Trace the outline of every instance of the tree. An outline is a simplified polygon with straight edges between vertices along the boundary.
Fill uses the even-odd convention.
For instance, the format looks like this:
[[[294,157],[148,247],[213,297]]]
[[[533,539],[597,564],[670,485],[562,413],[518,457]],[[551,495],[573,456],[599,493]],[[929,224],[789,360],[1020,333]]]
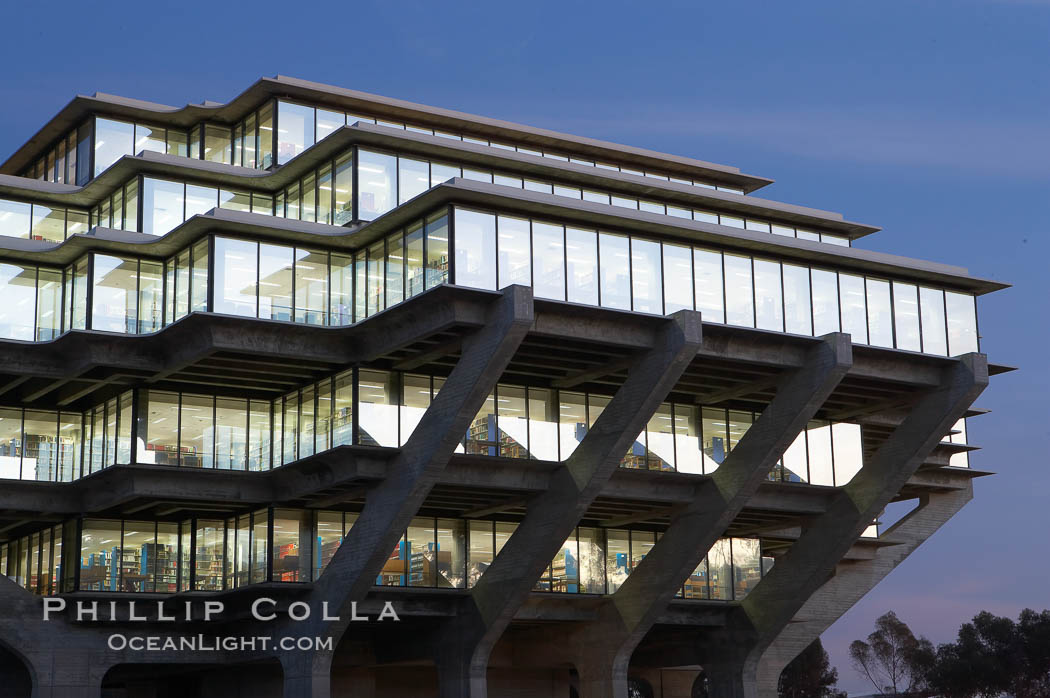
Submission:
[[[778,687],[778,695],[782,698],[844,698],[845,694],[834,690],[838,677],[837,670],[831,667],[828,655],[819,638],[813,642],[785,668],[780,677]]]
[[[920,643],[906,624],[898,619],[894,612],[890,611],[876,620],[875,631],[868,636],[867,641],[857,640],[850,644],[849,652],[854,668],[869,679],[877,691],[895,694],[911,690],[922,681],[916,666],[919,650],[930,645]]]
[[[985,612],[979,613],[971,622],[961,625],[956,642],[940,645],[925,677],[926,686],[930,691],[949,698],[979,698],[999,696],[1004,693],[1020,698],[1039,698],[1050,695],[1050,610],[1040,613],[1027,609],[1021,613],[1017,622]]]

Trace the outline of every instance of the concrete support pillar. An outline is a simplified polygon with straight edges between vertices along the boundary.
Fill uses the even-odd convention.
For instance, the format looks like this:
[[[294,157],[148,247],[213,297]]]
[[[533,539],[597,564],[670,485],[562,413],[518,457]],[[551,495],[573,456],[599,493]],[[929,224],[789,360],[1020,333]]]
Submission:
[[[451,457],[467,429],[507,366],[534,321],[532,290],[521,286],[510,286],[493,302],[483,327],[464,339],[460,359],[397,457],[391,462],[388,476],[369,492],[362,512],[310,593],[315,608],[327,601],[332,615],[341,616],[341,621],[324,623],[315,613],[308,623],[286,623],[278,631],[279,635],[312,635],[329,637],[337,644],[350,623],[352,601],[363,600],[401,536]],[[330,678],[326,672],[331,659],[298,651],[301,657],[289,670],[286,665],[285,696],[327,698],[330,693]]]
[[[775,397],[710,479],[701,486],[694,500],[674,516],[662,537],[598,614],[598,619],[575,632],[572,644],[576,649],[578,666],[598,662],[602,665],[588,670],[596,676],[614,677],[623,668],[624,675],[634,649],[687,578],[736,517],[782,455],[821,407],[852,365],[852,346],[848,335],[836,333],[827,336],[812,349],[805,365],[780,380]],[[581,698],[602,698],[619,695],[626,687],[605,685],[610,679],[581,690]]]
[[[681,311],[671,316],[653,341],[652,347],[633,361],[626,380],[570,457],[553,473],[548,491],[530,502],[526,516],[473,589],[456,622],[448,625],[444,641],[461,644],[458,669],[447,668],[441,683],[441,698],[485,698],[487,694],[486,670],[491,650],[561,545],[577,525],[589,506],[618,467],[625,453],[694,358],[701,341],[701,324],[698,312]]]
[[[77,649],[56,649],[32,654],[27,657],[30,664],[33,683],[32,698],[100,698],[103,679],[110,667],[108,663],[102,661],[90,651]]]
[[[724,630],[704,634],[700,641],[701,660],[714,686],[727,692],[736,680],[719,676],[734,676],[740,666],[742,696],[770,696],[767,684],[759,693],[757,675],[761,657],[809,599],[831,578],[843,557],[868,526],[894,497],[988,384],[987,360],[982,354],[967,354],[944,369],[941,384],[924,395],[849,484],[839,489],[825,511],[806,526],[800,537],[740,605],[729,612]],[[728,662],[724,658],[728,647],[735,653]],[[720,681],[731,681],[723,689]]]
[[[281,655],[281,663],[283,674],[283,698],[331,698],[331,652],[300,652],[287,652]]]
[[[876,549],[873,559],[839,564],[833,577],[811,596],[764,652],[758,667],[757,681],[761,695],[775,695],[780,675],[787,665],[902,562],[971,500],[973,495],[972,482],[968,479],[955,490],[929,493],[918,503],[917,507],[881,535],[879,539],[893,545]]]

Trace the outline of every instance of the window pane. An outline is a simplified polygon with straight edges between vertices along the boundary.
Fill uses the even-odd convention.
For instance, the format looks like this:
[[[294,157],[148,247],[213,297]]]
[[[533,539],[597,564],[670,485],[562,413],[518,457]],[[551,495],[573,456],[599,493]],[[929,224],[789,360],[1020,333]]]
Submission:
[[[250,317],[254,317],[256,313],[257,271],[258,243],[221,237],[216,237],[215,241],[216,261],[215,266],[216,277],[215,285],[214,312]]]
[[[710,584],[710,598],[718,600],[732,600],[732,568],[730,540],[726,538],[718,540],[711,548],[707,557],[708,561]]]
[[[195,577],[194,588],[199,591],[219,591],[223,590],[224,570],[224,564],[225,526],[222,520],[198,520],[195,535],[195,557],[196,561],[194,573]]]
[[[732,543],[732,554],[735,580],[734,598],[738,601],[743,599],[761,581],[761,556],[760,543],[758,539],[749,539],[733,538]]]
[[[167,153],[165,128],[140,124],[135,124],[135,141],[133,153],[137,154],[143,151],[148,151],[160,153]]]
[[[493,456],[497,455],[498,436],[496,427],[495,402],[494,397],[491,393],[485,401],[469,427],[464,442],[465,453]]]
[[[606,567],[607,593],[615,593],[625,581],[630,571],[630,553],[629,532],[625,530],[606,529]]]
[[[819,336],[832,332],[839,331],[839,321],[837,277],[835,272],[813,269],[811,275],[813,306],[814,335]]]
[[[551,570],[551,586],[550,591],[565,593],[579,593],[579,554],[575,530],[569,538],[564,542],[552,561]]]
[[[204,155],[205,160],[227,164],[233,164],[232,143],[232,134],[230,129],[209,124],[205,126]]]
[[[397,232],[387,237],[387,248],[385,274],[386,306],[390,307],[404,300],[404,270],[405,264],[404,241],[402,232]]]
[[[192,280],[190,301],[192,311],[207,311],[208,283],[208,240],[204,239],[195,244],[192,249]]]
[[[153,235],[163,235],[182,223],[184,212],[184,184],[149,178],[144,178],[143,183],[143,233]]]
[[[436,586],[443,588],[465,588],[466,544],[465,521],[455,519],[438,519],[436,531],[437,547],[433,555],[436,566]]]
[[[694,405],[674,404],[674,433],[676,464],[676,469],[680,472],[699,474],[703,473],[701,436],[700,429],[700,407]]]
[[[598,277],[597,232],[566,227],[566,251],[568,290],[567,301],[598,306]]]
[[[803,430],[786,450],[782,458],[782,463],[785,481],[792,482],[807,482],[809,477],[808,473],[806,432]]]
[[[82,533],[80,549],[81,564],[79,591],[120,591],[118,561],[121,556],[121,522],[91,519],[84,519],[82,526]]]
[[[868,344],[867,317],[865,298],[865,282],[863,277],[839,273],[839,285],[841,321],[842,331],[850,334],[853,343]]]
[[[385,280],[385,275],[384,271],[386,255],[385,248],[385,241],[380,239],[368,248],[366,304],[367,315],[371,315],[385,308],[385,298],[384,294]]]
[[[279,433],[281,440],[280,456],[282,464],[290,463],[298,458],[299,393],[296,391],[284,396],[283,402],[278,402],[274,409],[280,411],[275,414],[275,419],[280,419]]]
[[[532,226],[533,244],[533,281],[535,297],[565,300],[565,263],[564,230],[561,225],[534,222]]]
[[[222,469],[244,470],[247,446],[246,432],[247,422],[247,401],[242,399],[224,398],[216,398],[215,432],[215,467]]]
[[[663,403],[657,410],[649,421],[646,428],[647,462],[648,470],[675,470],[675,442],[673,432],[672,410],[670,403]]]
[[[726,298],[726,323],[750,327],[754,327],[754,300],[752,284],[752,270],[750,258],[731,254],[724,254]]]
[[[587,419],[586,396],[579,393],[559,392],[559,426],[560,460],[566,460],[572,454],[584,437],[587,431]]]
[[[97,176],[107,169],[124,155],[133,154],[134,126],[130,123],[120,122],[102,118],[95,118],[95,156],[94,176]]]
[[[455,208],[455,254],[456,276],[454,284],[496,290],[495,215]]]
[[[345,115],[341,112],[336,112],[323,109],[316,109],[316,141],[321,141],[337,129],[345,125]]]
[[[251,195],[247,192],[239,192],[223,190],[219,190],[219,208],[244,212],[251,212]]]
[[[785,306],[785,332],[807,335],[812,335],[812,310],[810,296],[810,287],[809,268],[784,264],[783,269],[784,296]]]
[[[663,262],[665,313],[670,314],[682,309],[692,310],[694,306],[692,258],[692,251],[689,247],[664,243],[663,248]]]
[[[258,166],[265,169],[272,165],[273,137],[273,108],[272,103],[269,103],[259,110],[259,149]]]
[[[51,340],[60,334],[60,325],[62,309],[62,272],[56,269],[52,270],[41,268],[38,271],[36,311],[36,340],[41,341]]]
[[[461,176],[461,169],[455,166],[445,165],[437,163],[431,163],[431,173],[430,186],[436,186],[450,179]]]
[[[558,461],[558,420],[556,410],[551,391],[545,389],[529,388],[528,392],[529,450],[532,457],[541,460]]]
[[[832,434],[834,465],[834,476],[836,486],[844,486],[859,472],[863,464],[863,456],[860,424],[840,422],[832,425]]]
[[[502,288],[511,284],[532,285],[532,276],[530,242],[530,224],[528,220],[503,216],[498,216],[498,252],[499,256],[498,277],[498,287]]]
[[[295,321],[324,326],[328,297],[328,264],[327,253],[295,248]]]
[[[703,321],[721,323],[725,323],[722,253],[698,249],[693,249],[696,299],[696,310],[701,311]]]
[[[708,408],[702,408],[703,457],[704,473],[709,474],[715,471],[725,459],[729,449],[728,438],[728,427],[726,411],[722,409]]]
[[[395,374],[385,371],[375,371],[361,369],[359,373],[359,393],[360,403],[358,413],[360,421],[360,444],[365,445],[372,445],[396,447],[398,443],[398,393],[396,389]]]
[[[32,227],[29,237],[32,239],[56,242],[60,242],[65,239],[65,209],[53,209],[37,204],[32,206]],[[5,203],[9,205],[14,202],[0,202],[0,208]],[[0,219],[0,226],[4,226],[4,222]],[[5,213],[0,213],[1,218]]]
[[[429,171],[429,163],[425,161],[419,161],[401,157],[397,159],[399,168],[398,177],[398,205],[402,204],[414,197],[426,191],[429,187],[430,176]]]
[[[292,320],[292,287],[293,265],[293,248],[266,244],[259,244],[259,317],[265,319]]]
[[[267,402],[253,400],[249,402],[248,445],[247,466],[249,470],[256,471],[269,469],[271,457],[271,446],[273,438],[271,430],[271,404]]]
[[[604,233],[599,233],[599,249],[601,305],[605,307],[631,310],[631,287],[628,237]]]
[[[948,347],[949,355],[956,356],[967,353],[980,351],[978,343],[975,297],[967,294],[945,291],[945,299],[948,328]]]
[[[807,428],[807,445],[809,468],[809,480],[811,484],[829,486],[833,485],[831,427],[829,423],[821,421],[811,421]]]
[[[510,458],[529,458],[529,449],[528,421],[526,417],[526,393],[525,388],[512,386],[501,385],[497,387],[498,438],[500,451],[499,455]]]
[[[449,245],[448,240],[448,216],[443,214],[426,219],[426,289],[448,282]]]
[[[0,235],[12,237],[26,238],[30,235],[31,225],[31,204],[0,200]]]
[[[182,394],[180,425],[180,464],[184,466],[213,468],[213,398],[209,396],[188,395]]]
[[[888,281],[867,278],[866,283],[867,312],[869,333],[869,343],[874,346],[893,348],[893,341],[892,305],[890,295],[890,285]]]
[[[314,108],[279,101],[277,111],[277,124],[278,128],[277,149],[278,165],[282,165],[314,144]]]
[[[920,339],[917,289],[915,285],[892,282],[893,292],[894,314],[896,336],[896,345],[898,349],[920,351],[921,347]]]
[[[327,164],[319,170],[317,178],[317,209],[316,222],[324,224],[332,224],[332,207],[333,203],[332,180],[331,166]]]
[[[944,303],[944,294],[942,290],[919,287],[922,337],[922,349],[924,353],[943,355],[947,355],[946,321]]]
[[[409,226],[405,233],[404,253],[405,257],[405,291],[408,298],[420,293],[424,290],[423,241],[423,225],[421,220]]]
[[[480,521],[470,520],[469,525],[469,543],[467,577],[467,587],[473,587],[491,563],[495,556],[493,531],[494,523],[490,521]]]
[[[359,155],[358,175],[360,192],[359,209],[359,217],[363,220],[371,220],[394,208],[396,199],[395,192],[395,185],[397,174],[397,157],[390,155],[360,150]]]
[[[315,435],[316,431],[315,427],[316,409],[315,403],[316,399],[316,391],[314,386],[308,386],[302,389],[300,399],[300,412],[298,424],[299,430],[298,440],[299,446],[298,458],[305,458],[314,454],[316,444]]]
[[[779,263],[765,260],[755,259],[754,264],[755,283],[756,323],[757,328],[784,332],[784,319],[782,303],[782,291],[781,268]]]
[[[346,154],[337,159],[335,167],[334,224],[342,226],[351,221],[353,217],[352,208],[352,173],[353,167],[352,154]]]
[[[97,254],[94,257],[94,268],[92,314],[92,329],[124,333],[134,333],[137,327],[137,261]]]
[[[643,312],[663,314],[661,266],[660,255],[660,243],[653,241],[635,239],[631,239],[631,265],[633,300],[633,310]]]

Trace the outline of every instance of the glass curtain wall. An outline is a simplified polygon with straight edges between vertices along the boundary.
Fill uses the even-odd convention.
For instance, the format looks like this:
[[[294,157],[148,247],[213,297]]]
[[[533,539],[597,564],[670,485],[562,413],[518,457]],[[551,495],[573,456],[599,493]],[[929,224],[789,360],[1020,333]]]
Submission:
[[[567,233],[574,230],[573,259],[598,259],[597,305],[661,314],[685,308],[700,310],[708,321],[817,336],[832,332],[850,332],[854,342],[949,356],[978,350],[974,296],[967,294],[789,264],[711,249],[693,248],[691,260],[684,245],[595,231],[585,236],[572,228],[455,207],[454,284],[493,290],[524,281],[526,268],[521,252],[529,245],[534,251],[531,285],[537,298],[594,298],[590,272],[568,274]],[[665,285],[661,278],[670,268],[675,274],[674,282]],[[920,332],[920,315],[931,319],[931,325]]]

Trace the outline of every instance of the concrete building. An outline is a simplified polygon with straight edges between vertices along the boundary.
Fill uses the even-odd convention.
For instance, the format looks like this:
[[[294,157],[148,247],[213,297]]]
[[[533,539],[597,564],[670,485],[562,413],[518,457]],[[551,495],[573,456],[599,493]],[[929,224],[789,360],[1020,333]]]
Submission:
[[[610,697],[772,696],[780,669],[970,500],[977,470],[969,468],[965,421],[996,367],[979,350],[975,297],[1003,287],[956,267],[871,252],[852,244],[878,229],[832,213],[755,197],[770,181],[729,167],[286,78],[261,79],[231,101],[175,108],[105,95],[78,96],[0,167],[0,567],[0,672],[7,695],[42,698],[212,696]],[[877,520],[889,502],[915,504],[898,523],[880,528]]]

